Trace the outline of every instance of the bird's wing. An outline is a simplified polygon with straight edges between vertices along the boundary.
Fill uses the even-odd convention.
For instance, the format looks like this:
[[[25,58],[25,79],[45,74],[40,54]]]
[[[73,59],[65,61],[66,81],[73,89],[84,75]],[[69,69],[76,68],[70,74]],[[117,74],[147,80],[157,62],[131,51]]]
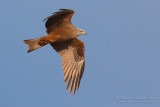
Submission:
[[[72,25],[71,20],[72,16],[74,13],[74,11],[73,10],[65,9],[60,9],[60,11],[53,13],[53,15],[48,17],[45,19],[44,20],[44,21],[47,20],[45,24],[46,28],[47,28],[47,32],[48,34],[55,30],[55,29],[68,26],[68,25]]]
[[[76,38],[66,41],[54,43],[51,43],[51,45],[58,53],[61,56],[62,60],[62,65],[64,77],[64,82],[68,81],[67,82],[66,87],[67,90],[70,84],[70,86],[69,92],[70,94],[73,88],[73,95],[75,92],[75,90],[78,90],[80,83],[80,81],[82,77],[84,70],[85,63],[84,58],[84,42],[83,42],[80,40]]]

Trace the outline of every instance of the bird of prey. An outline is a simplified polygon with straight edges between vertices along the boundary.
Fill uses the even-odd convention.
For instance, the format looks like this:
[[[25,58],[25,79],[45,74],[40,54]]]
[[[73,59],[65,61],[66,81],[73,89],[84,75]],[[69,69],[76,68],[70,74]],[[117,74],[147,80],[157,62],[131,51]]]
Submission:
[[[66,90],[67,90],[69,86],[69,92],[70,94],[73,90],[73,94],[75,94],[75,91],[79,89],[80,81],[82,77],[84,70],[85,63],[84,54],[84,42],[78,39],[77,37],[86,33],[84,30],[77,28],[76,27],[72,25],[71,19],[74,13],[74,11],[69,9],[59,9],[59,11],[52,14],[54,15],[47,17],[47,18],[43,20],[46,21],[45,25],[47,30],[47,34],[49,35],[39,38],[27,40],[24,40],[24,43],[28,45],[28,49],[30,49],[26,52],[28,53],[46,45],[49,44],[55,49],[57,53],[61,56],[62,60],[62,65],[64,77],[64,82],[67,82],[66,86]]]

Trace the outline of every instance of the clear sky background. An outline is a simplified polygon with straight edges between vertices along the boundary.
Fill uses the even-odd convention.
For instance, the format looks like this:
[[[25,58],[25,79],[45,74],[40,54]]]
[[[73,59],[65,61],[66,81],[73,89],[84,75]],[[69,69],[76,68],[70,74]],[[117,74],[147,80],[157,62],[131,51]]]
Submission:
[[[159,85],[160,79],[160,0],[2,0],[0,2],[0,82],[0,107],[156,107],[160,106],[160,83]],[[79,91],[74,96],[64,89],[66,85],[63,81],[63,76],[60,57],[50,45],[44,47],[28,54],[27,52],[27,47],[22,40],[40,37],[47,35],[43,20],[52,13],[57,11],[61,8],[67,8],[72,9],[76,12],[72,18],[73,24],[77,27],[84,29],[88,35],[83,35],[78,38],[85,42],[85,56],[86,62],[85,71],[81,81]],[[147,102],[133,102],[136,101],[141,101],[143,100]],[[130,103],[123,99],[127,99],[131,101]],[[153,102],[148,102],[152,99]],[[119,101],[125,101],[122,103]]]

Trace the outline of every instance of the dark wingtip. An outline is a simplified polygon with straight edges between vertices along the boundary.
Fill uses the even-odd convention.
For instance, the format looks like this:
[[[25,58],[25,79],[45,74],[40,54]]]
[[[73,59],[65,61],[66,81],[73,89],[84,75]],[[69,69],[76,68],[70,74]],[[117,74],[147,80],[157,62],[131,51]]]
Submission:
[[[60,11],[64,11],[69,10],[74,11],[70,9],[59,9]]]
[[[65,11],[70,11],[75,12],[73,10],[69,9],[59,9],[59,12],[56,12],[52,13],[53,15],[60,12]],[[50,17],[46,17],[48,18],[43,19],[43,23],[44,22]]]
[[[73,12],[73,13],[75,12],[71,9],[59,9],[60,11],[58,12],[69,12],[69,13]]]
[[[44,19],[43,20],[44,23],[48,18],[48,17]]]

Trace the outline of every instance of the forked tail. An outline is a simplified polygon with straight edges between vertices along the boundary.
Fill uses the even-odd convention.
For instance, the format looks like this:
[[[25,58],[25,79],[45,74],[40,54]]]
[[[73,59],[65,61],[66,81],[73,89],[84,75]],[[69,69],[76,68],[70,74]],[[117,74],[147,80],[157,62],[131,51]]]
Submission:
[[[24,43],[28,45],[28,49],[30,49],[26,52],[28,53],[37,49],[49,43],[45,41],[40,40],[42,39],[40,38],[35,38],[37,39],[24,40]]]

